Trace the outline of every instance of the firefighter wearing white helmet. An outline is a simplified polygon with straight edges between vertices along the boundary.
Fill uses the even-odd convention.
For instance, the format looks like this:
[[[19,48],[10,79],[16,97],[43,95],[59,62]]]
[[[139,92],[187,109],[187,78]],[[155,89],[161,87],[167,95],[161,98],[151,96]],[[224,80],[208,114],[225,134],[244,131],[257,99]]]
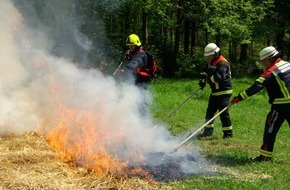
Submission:
[[[215,113],[223,109],[229,105],[230,99],[232,92],[232,87],[230,65],[229,63],[221,54],[220,48],[214,43],[209,43],[204,49],[204,55],[207,63],[205,65],[200,75],[199,85],[202,90],[206,85],[208,83],[211,89],[211,92],[209,100],[205,118],[205,122],[207,122],[214,117]],[[229,138],[233,136],[232,124],[230,118],[228,109],[220,114],[220,117],[222,125],[223,137],[224,139]],[[213,121],[206,126],[205,127],[203,132],[200,137],[208,137],[212,135],[214,131],[214,121]]]
[[[260,150],[260,156],[253,158],[253,161],[270,161],[272,157],[276,136],[280,128],[286,119],[290,127],[290,63],[282,60],[278,51],[272,46],[270,46],[265,48],[260,51],[260,59],[265,70],[255,82],[248,88],[244,91],[240,93],[230,101],[234,104],[246,99],[251,96],[256,94],[264,88],[266,89],[269,97],[268,101],[271,105],[271,109],[267,116],[265,124],[263,139],[263,143]]]
[[[211,43],[207,45],[204,49],[204,56],[206,57],[210,55],[214,55],[218,53],[220,50],[220,49],[215,43]]]
[[[276,48],[272,46],[268,46],[270,47],[267,47],[261,50],[259,54],[260,55],[260,59],[261,61],[267,58],[271,58],[274,57],[280,53],[276,50]]]

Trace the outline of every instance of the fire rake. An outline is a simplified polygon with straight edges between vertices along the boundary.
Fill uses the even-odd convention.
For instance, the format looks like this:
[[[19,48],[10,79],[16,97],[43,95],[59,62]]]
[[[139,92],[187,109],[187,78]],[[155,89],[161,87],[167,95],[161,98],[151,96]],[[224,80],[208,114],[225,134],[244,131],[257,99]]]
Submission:
[[[224,108],[213,117],[209,120],[203,125],[194,132],[182,142],[175,148],[173,152],[171,152],[171,154],[175,152],[183,145],[195,135],[200,131],[211,122],[217,117],[229,108],[232,104],[230,104]]]

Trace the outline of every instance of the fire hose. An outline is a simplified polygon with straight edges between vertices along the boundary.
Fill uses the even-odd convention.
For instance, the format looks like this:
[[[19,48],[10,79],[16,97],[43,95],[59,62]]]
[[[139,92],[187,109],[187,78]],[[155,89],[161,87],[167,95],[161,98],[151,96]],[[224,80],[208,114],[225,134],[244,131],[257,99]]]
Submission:
[[[161,123],[163,122],[168,118],[174,113],[182,106],[191,98],[202,88],[198,88],[198,89],[191,93],[190,96],[189,96],[182,102],[170,112],[160,121],[158,122]],[[151,133],[154,129],[158,127],[158,124],[157,124],[149,130],[149,133]]]
[[[182,142],[174,149],[175,150],[171,152],[171,154],[175,152],[183,145],[194,136],[206,126],[210,123],[217,117],[228,109],[232,104],[230,104],[224,108],[213,117],[209,120],[203,125],[194,132]]]

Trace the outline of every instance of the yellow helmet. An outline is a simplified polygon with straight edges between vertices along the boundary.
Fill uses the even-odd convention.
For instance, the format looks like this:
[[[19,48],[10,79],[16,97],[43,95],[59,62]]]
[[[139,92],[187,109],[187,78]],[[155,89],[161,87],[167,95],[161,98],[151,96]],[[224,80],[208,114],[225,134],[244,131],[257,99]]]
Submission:
[[[127,39],[126,41],[126,45],[132,45],[141,46],[141,42],[139,38],[136,34],[131,34]]]

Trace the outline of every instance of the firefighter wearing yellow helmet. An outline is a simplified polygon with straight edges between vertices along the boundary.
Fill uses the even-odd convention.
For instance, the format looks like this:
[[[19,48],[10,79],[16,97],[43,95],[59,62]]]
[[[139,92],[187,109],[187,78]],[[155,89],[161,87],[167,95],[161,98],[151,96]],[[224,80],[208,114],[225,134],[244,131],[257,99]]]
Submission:
[[[145,84],[149,84],[150,78],[148,74],[140,72],[140,68],[145,68],[147,64],[147,58],[148,58],[146,53],[141,46],[142,44],[139,37],[135,34],[132,34],[127,37],[126,42],[127,47],[128,45],[129,51],[125,52],[124,59],[127,63],[127,65],[123,67],[119,73],[119,74],[127,76],[129,78],[134,78],[135,84],[139,86],[148,86]]]
[[[204,47],[204,54],[206,62],[205,66],[200,74],[200,78],[199,83],[200,89],[203,89],[206,85],[208,83],[211,89],[211,93],[209,98],[208,105],[205,118],[205,122],[207,122],[214,117],[215,113],[222,110],[229,105],[230,99],[232,92],[232,87],[230,65],[229,63],[221,54],[220,48],[214,43],[210,43]],[[233,136],[232,124],[230,118],[228,110],[226,110],[220,114],[220,117],[222,125],[223,137],[224,139],[229,138]],[[207,137],[212,136],[214,130],[213,125],[214,127],[214,120],[205,127],[201,137]]]
[[[265,69],[265,72],[261,74],[259,78],[248,88],[244,91],[240,93],[230,101],[235,104],[242,100],[244,100],[253,95],[259,92],[264,88],[266,89],[269,97],[268,101],[271,105],[271,109],[267,116],[265,124],[263,139],[263,143],[260,150],[260,155],[252,159],[254,161],[270,161],[272,157],[276,136],[281,126],[286,119],[290,127],[290,63],[282,60],[278,51],[272,45],[261,50],[259,54],[261,63]]]
[[[140,47],[142,43],[141,42],[139,38],[136,34],[132,34],[127,38],[126,43],[127,47],[128,46],[132,45],[130,46],[135,46],[133,45],[138,46]]]
[[[140,90],[143,97],[139,97],[141,98],[142,105],[138,106],[140,107],[140,113],[143,117],[147,115],[146,103],[145,99],[146,91],[150,82],[151,78],[146,72],[143,72],[143,68],[146,68],[147,64],[147,55],[145,51],[143,50],[141,46],[142,44],[139,37],[135,34],[132,34],[127,37],[126,42],[127,47],[128,46],[129,50],[124,56],[124,61],[126,64],[123,68],[119,69],[118,74],[118,76],[120,76],[129,82],[133,82]]]

